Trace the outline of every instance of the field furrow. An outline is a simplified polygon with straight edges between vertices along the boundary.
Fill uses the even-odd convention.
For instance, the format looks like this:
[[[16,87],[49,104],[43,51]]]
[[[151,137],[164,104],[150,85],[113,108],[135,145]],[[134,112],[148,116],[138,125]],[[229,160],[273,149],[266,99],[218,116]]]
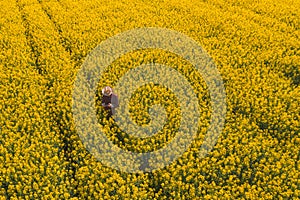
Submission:
[[[52,129],[56,130],[56,136],[61,140],[60,144],[61,148],[59,154],[66,162],[66,166],[61,166],[66,172],[65,179],[69,179],[72,185],[64,185],[65,189],[70,197],[76,196],[76,181],[74,175],[76,173],[76,169],[73,165],[73,157],[69,155],[73,148],[73,141],[69,138],[73,135],[71,125],[66,123],[66,118],[69,118],[71,114],[71,100],[67,101],[67,98],[60,98],[64,95],[68,95],[69,100],[71,97],[71,88],[74,76],[72,69],[74,69],[73,63],[70,60],[70,55],[61,44],[60,39],[59,31],[53,23],[38,1],[17,1],[23,17],[24,23],[27,29],[26,33],[32,47],[36,61],[37,68],[43,76],[45,80],[45,86],[48,89],[45,92],[46,102],[49,112],[47,117],[51,119],[52,123]],[[62,105],[63,102],[66,105]],[[66,110],[63,113],[62,110]],[[67,132],[66,130],[71,130]]]
[[[24,199],[27,198],[35,199],[39,197],[52,198],[57,198],[65,193],[65,188],[60,186],[62,178],[66,176],[66,172],[65,168],[66,164],[65,159],[59,155],[62,147],[62,142],[57,134],[57,130],[53,125],[53,121],[50,116],[50,110],[47,104],[48,100],[45,94],[47,82],[42,75],[38,73],[35,67],[35,62],[36,58],[27,35],[29,33],[22,17],[22,12],[20,12],[18,3],[1,1],[1,31],[6,34],[1,34],[1,60],[0,64],[1,70],[1,104],[0,158],[1,162],[0,177],[0,194],[1,198],[9,199],[18,198]],[[61,178],[56,175],[61,173]]]

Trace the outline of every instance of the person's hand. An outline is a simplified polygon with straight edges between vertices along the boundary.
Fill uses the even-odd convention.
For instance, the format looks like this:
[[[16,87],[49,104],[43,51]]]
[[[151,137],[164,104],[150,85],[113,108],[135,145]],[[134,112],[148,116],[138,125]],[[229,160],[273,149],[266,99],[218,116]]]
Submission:
[[[111,103],[107,104],[103,103],[102,106],[105,108],[111,108]]]

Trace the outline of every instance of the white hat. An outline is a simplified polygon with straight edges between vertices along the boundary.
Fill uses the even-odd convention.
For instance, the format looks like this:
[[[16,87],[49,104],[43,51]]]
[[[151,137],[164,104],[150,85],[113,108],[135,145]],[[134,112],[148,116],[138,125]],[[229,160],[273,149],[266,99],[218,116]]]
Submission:
[[[110,96],[112,93],[112,88],[108,86],[105,86],[102,90],[102,94],[106,96]]]

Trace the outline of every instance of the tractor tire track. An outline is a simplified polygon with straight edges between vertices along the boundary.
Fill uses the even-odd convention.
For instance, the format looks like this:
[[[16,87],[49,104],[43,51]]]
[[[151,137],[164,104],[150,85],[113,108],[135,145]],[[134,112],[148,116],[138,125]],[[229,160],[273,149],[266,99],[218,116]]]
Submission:
[[[68,172],[69,179],[73,179],[72,186],[69,191],[71,197],[77,197],[77,187],[75,174],[76,174],[75,162],[72,156],[72,154],[74,147],[73,141],[69,138],[76,133],[69,131],[65,131],[71,129],[64,119],[69,118],[71,110],[70,109],[64,110],[62,102],[63,100],[59,97],[64,93],[71,93],[68,89],[72,81],[73,73],[68,73],[68,69],[73,67],[73,64],[70,60],[70,52],[65,49],[61,44],[62,37],[60,36],[61,31],[59,26],[57,30],[57,25],[53,23],[51,16],[43,7],[40,1],[33,1],[29,3],[22,3],[22,0],[17,0],[17,4],[22,17],[23,23],[26,29],[26,37],[29,43],[34,56],[35,63],[34,64],[36,69],[47,81],[47,86],[48,90],[46,95],[48,100],[47,102],[50,115],[49,117],[53,120],[53,122],[58,129],[59,138],[63,145],[59,152],[68,163],[66,167]],[[32,13],[32,9],[38,13],[40,19],[35,19],[34,13]],[[62,66],[59,64],[55,65],[57,60],[61,61]],[[70,108],[70,104],[66,107]],[[65,91],[60,91],[62,89]]]
[[[43,75],[45,71],[46,70],[42,68],[41,63],[39,59],[40,52],[37,50],[37,46],[35,42],[34,41],[32,33],[30,31],[29,23],[27,19],[26,15],[24,11],[24,6],[26,5],[21,5],[21,4],[20,0],[16,0],[17,6],[19,11],[21,15],[22,23],[25,29],[25,34],[26,40],[27,40],[34,58],[33,59],[34,63],[31,63],[35,68],[40,75]]]

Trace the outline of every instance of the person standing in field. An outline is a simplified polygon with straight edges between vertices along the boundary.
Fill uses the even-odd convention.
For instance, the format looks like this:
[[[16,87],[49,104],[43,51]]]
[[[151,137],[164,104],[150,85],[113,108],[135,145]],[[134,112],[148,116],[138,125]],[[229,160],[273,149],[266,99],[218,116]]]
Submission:
[[[105,86],[102,90],[102,104],[103,108],[107,111],[107,119],[108,119],[113,115],[114,115],[116,111],[114,110],[119,106],[119,102],[118,97],[115,93],[114,94],[112,88],[108,86]]]

